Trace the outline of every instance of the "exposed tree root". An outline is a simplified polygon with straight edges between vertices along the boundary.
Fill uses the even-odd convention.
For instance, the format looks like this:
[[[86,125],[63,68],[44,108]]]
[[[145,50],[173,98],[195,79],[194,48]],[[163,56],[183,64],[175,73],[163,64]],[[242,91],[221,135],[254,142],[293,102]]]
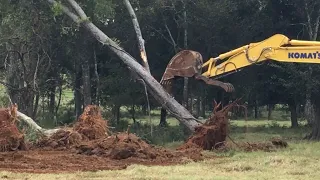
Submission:
[[[228,127],[229,123],[228,120],[227,115],[230,109],[236,106],[238,107],[242,107],[244,106],[240,106],[236,103],[241,99],[237,99],[237,100],[232,103],[231,103],[219,110],[221,103],[217,104],[217,102],[214,102],[214,107],[212,115],[209,118],[203,125],[199,126],[195,129],[195,131],[191,137],[181,146],[177,149],[199,148],[203,149],[204,150],[211,150],[216,149],[224,145],[226,138],[228,135]]]
[[[17,115],[17,105],[14,105],[9,108],[1,108],[0,111],[0,152],[7,151],[21,150],[25,150],[27,149],[26,145],[24,141],[24,134],[20,132],[16,125]]]

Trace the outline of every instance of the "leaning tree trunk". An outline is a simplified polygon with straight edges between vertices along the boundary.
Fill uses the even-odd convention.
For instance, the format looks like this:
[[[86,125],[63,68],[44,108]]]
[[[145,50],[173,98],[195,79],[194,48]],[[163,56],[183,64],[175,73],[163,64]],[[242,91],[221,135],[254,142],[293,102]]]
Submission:
[[[77,13],[78,15],[75,14],[65,6],[60,4],[57,6],[61,6],[62,11],[70,17],[74,22],[79,23],[100,42],[105,45],[113,52],[134,72],[142,79],[143,79],[149,90],[152,94],[154,98],[174,116],[178,120],[192,131],[199,125],[200,125],[199,121],[190,114],[187,109],[182,106],[172,97],[165,91],[161,85],[155,78],[151,76],[149,72],[142,67],[132,56],[125,51],[98,28],[91,22],[82,9],[74,0],[68,0],[69,3]],[[53,0],[46,0],[52,5],[57,5],[57,2]]]

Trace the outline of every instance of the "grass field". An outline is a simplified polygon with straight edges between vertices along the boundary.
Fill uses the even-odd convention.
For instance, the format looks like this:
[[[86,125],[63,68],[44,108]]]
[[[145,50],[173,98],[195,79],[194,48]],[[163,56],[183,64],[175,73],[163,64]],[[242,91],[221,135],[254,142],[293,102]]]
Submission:
[[[232,121],[231,136],[237,142],[243,141],[252,142],[262,142],[274,137],[280,137],[288,141],[290,147],[274,152],[250,152],[230,151],[223,153],[216,153],[221,157],[199,162],[191,162],[175,166],[154,166],[150,167],[139,165],[133,165],[124,170],[89,172],[81,172],[70,174],[30,174],[20,173],[0,172],[0,178],[5,179],[96,179],[187,179],[278,179],[317,179],[320,175],[319,169],[320,165],[319,161],[320,157],[320,142],[310,142],[302,140],[303,136],[310,130],[306,127],[301,127],[296,129],[286,128],[291,123],[288,121],[282,121],[279,123],[264,121],[247,121],[239,120],[237,121]],[[174,147],[180,143],[176,142],[172,144],[167,144],[167,147]],[[205,152],[208,153],[215,153],[213,152]]]

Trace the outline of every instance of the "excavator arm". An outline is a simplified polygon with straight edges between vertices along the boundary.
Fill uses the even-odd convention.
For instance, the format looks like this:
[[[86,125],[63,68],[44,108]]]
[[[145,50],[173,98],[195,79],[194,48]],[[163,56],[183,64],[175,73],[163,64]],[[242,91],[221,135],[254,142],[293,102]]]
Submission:
[[[207,62],[202,65],[203,71],[202,76],[210,78],[218,78],[233,72],[238,71],[248,66],[268,60],[281,62],[300,63],[320,63],[320,42],[316,41],[309,41],[291,40],[287,37],[281,34],[277,34],[263,41],[256,43],[252,43],[220,55],[215,58],[210,58]]]
[[[182,51],[176,54],[170,61],[160,82],[167,90],[169,92],[171,92],[172,82],[176,76],[185,77],[193,77],[204,82],[209,85],[217,86],[224,89],[227,92],[231,92],[235,90],[232,84],[215,80],[221,77],[240,70],[251,65],[265,61],[270,60],[282,62],[299,63],[320,63],[320,42],[316,41],[310,41],[292,40],[281,34],[276,34],[260,42],[252,43],[222,54],[214,58],[210,58],[207,62],[203,63],[202,57],[200,53],[195,51],[187,50]]]

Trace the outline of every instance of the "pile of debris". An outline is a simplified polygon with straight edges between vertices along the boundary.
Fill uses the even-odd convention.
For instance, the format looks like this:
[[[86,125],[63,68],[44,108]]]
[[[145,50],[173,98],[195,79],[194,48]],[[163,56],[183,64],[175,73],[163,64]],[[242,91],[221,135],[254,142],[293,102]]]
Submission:
[[[8,108],[1,108],[0,111],[0,152],[10,151],[21,150],[27,150],[27,147],[24,140],[24,134],[20,132],[20,131],[17,127],[16,123],[17,119],[17,105],[15,104]]]
[[[110,133],[107,125],[107,121],[102,118],[100,110],[98,106],[90,105],[85,108],[83,113],[75,123],[73,127],[63,128],[59,130],[50,137],[45,137],[37,142],[35,146],[48,150],[64,150],[69,149],[78,154],[91,155],[95,155],[119,160],[122,159],[132,158],[147,159],[167,159],[181,157],[190,157],[191,159],[198,160],[202,158],[201,152],[195,153],[196,152],[185,153],[189,151],[172,151],[150,145],[135,135],[128,132],[123,132],[110,135]]]

